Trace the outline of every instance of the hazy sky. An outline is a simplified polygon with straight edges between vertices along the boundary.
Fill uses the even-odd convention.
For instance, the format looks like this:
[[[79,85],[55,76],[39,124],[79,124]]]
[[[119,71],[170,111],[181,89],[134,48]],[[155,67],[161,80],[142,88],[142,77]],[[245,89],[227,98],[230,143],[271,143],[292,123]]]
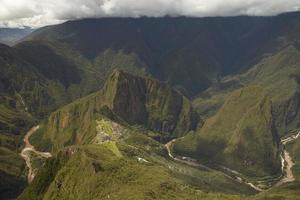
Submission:
[[[300,10],[300,0],[0,0],[0,26],[7,26],[11,27],[26,26],[38,27],[51,24],[60,23],[67,20],[84,18],[116,16],[125,17],[153,16],[155,17],[167,15],[176,16],[194,16],[198,17],[209,16],[224,16],[247,15],[275,15],[284,12]]]

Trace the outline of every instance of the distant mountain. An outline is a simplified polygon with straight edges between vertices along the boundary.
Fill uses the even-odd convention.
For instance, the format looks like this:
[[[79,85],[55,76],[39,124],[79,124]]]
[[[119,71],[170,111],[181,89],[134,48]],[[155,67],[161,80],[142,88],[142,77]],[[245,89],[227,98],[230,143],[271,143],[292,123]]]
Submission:
[[[34,29],[28,28],[0,28],[0,43],[6,44],[11,46],[12,45],[16,44],[17,42],[27,36],[34,31]]]
[[[54,52],[69,59],[80,67],[88,66],[98,73],[109,71],[113,68],[120,67],[128,69],[142,69],[148,74],[162,80],[168,81],[182,91],[191,96],[197,95],[225,75],[243,72],[266,56],[275,52],[299,40],[299,32],[300,12],[295,12],[272,17],[248,17],[244,16],[230,17],[194,18],[178,17],[172,18],[168,17],[162,18],[114,18],[90,19],[71,21],[58,25],[46,27],[38,30],[25,39],[34,43],[40,43],[50,46]],[[102,76],[107,77],[104,73]]]
[[[168,82],[187,96],[195,97],[227,75],[234,75],[245,71],[265,57],[274,53],[299,40],[299,28],[300,14],[296,12],[273,17],[185,18],[141,18],[137,19],[123,18],[90,19],[67,22],[63,24],[41,28],[27,37],[13,48],[18,54],[18,58],[30,64],[39,75],[47,79],[47,87],[51,88],[51,98],[55,99],[39,105],[48,107],[39,110],[31,108],[29,110],[41,116],[52,111],[59,106],[67,103],[96,91],[103,86],[106,79],[113,70],[117,68],[127,71],[133,74],[150,76]],[[118,30],[122,29],[122,33]]]
[[[0,186],[5,198],[15,197],[26,185],[24,163],[18,155],[22,144],[22,137],[31,125],[38,123],[41,127],[29,140],[39,150],[51,151],[54,157],[45,162],[34,160],[36,176],[33,182],[21,195],[19,199],[76,199],[75,194],[82,199],[108,198],[119,199],[125,195],[132,195],[133,199],[198,199],[245,199],[240,196],[207,194],[199,191],[246,195],[256,193],[243,179],[260,184],[266,180],[274,180],[282,174],[280,158],[283,148],[279,141],[290,131],[298,130],[300,126],[299,82],[300,72],[300,11],[272,17],[222,17],[200,18],[175,17],[153,18],[110,18],[77,20],[38,29],[13,46],[0,45],[0,133],[1,149],[0,176],[10,184]],[[269,190],[262,194],[278,198],[287,196],[293,199],[297,193],[299,172],[298,167],[294,167],[296,179],[293,183]],[[299,141],[285,147],[298,163]],[[220,170],[229,168],[233,174],[242,173],[242,178],[232,177]],[[196,160],[212,169],[195,164]],[[165,142],[171,142],[168,149],[164,146]],[[264,195],[251,198],[263,199]],[[269,187],[269,181],[264,187]]]
[[[64,95],[65,86],[63,85],[63,81],[58,81],[52,80],[53,73],[62,74],[67,77],[69,73],[61,73],[61,71],[55,71],[54,68],[51,69],[52,73],[42,73],[35,65],[30,63],[29,61],[22,58],[22,52],[20,52],[16,49],[5,45],[0,44],[0,62],[1,66],[0,71],[0,89],[1,95],[7,95],[12,96],[16,95],[21,96],[29,112],[38,118],[52,111],[63,104],[67,103],[68,96]],[[57,64],[52,66],[59,68],[62,66]],[[59,62],[59,58],[55,58],[57,62]],[[32,49],[33,53],[36,50]],[[37,58],[41,58],[38,55]]]

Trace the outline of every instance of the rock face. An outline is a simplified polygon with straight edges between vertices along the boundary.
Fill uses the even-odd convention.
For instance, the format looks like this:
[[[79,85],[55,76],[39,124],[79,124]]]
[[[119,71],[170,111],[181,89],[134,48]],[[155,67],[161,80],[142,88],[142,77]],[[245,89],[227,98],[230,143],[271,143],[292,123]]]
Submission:
[[[114,71],[106,83],[103,90],[104,97],[108,99],[108,107],[115,113],[131,125],[137,124],[145,126],[151,130],[156,131],[170,133],[175,137],[183,135],[189,131],[195,129],[198,121],[198,116],[194,111],[188,99],[177,91],[172,89],[169,85],[155,80],[134,76],[128,73],[121,71]]]
[[[111,75],[106,82],[102,90],[74,102],[52,113],[46,123],[43,137],[51,140],[54,145],[56,145],[55,149],[71,144],[86,143],[96,136],[96,120],[101,116],[103,116],[126,123],[131,126],[138,125],[155,132],[162,133],[158,140],[167,140],[185,135],[190,131],[195,129],[199,120],[199,116],[194,110],[189,100],[178,92],[166,84],[152,79],[135,76],[125,72],[116,70]]]
[[[291,130],[295,129],[300,126],[299,125],[299,112],[300,106],[299,104],[300,96],[298,91],[292,91],[295,92],[284,101],[276,103],[274,107],[274,113],[276,121],[276,128],[277,126],[279,131],[283,136],[286,132],[286,130]]]

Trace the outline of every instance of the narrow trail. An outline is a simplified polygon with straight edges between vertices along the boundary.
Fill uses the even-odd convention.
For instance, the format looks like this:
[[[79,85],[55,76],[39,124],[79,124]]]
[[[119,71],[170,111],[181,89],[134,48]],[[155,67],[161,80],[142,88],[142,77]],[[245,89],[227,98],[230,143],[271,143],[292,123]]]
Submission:
[[[20,155],[25,161],[28,168],[28,176],[27,178],[29,183],[31,183],[34,178],[35,174],[32,165],[32,159],[30,154],[33,153],[46,159],[52,157],[51,153],[47,152],[41,152],[36,150],[34,146],[30,143],[29,139],[33,133],[37,131],[39,129],[39,125],[31,128],[26,134],[23,141],[24,141],[25,146],[21,152]]]
[[[189,157],[178,156],[172,155],[171,148],[172,144],[177,140],[182,138],[176,138],[178,139],[174,139],[166,144],[165,145],[166,148],[168,152],[169,157],[178,162],[180,162],[188,165],[194,167],[200,167],[210,171],[217,171],[222,173],[227,177],[233,179],[238,182],[242,184],[246,184],[257,191],[260,192],[264,191],[264,189],[248,181],[241,177],[242,174],[234,170],[222,166],[220,167],[224,170],[219,170],[211,168],[202,164],[197,160]],[[277,187],[289,182],[293,182],[295,179],[292,170],[292,168],[295,164],[290,156],[288,151],[285,148],[286,144],[295,140],[300,137],[300,130],[298,133],[281,140],[281,144],[283,148],[283,149],[281,157],[282,161],[281,163],[282,167],[282,175],[280,176],[280,180],[275,183],[270,187]],[[269,182],[273,182],[271,179]],[[226,173],[226,171],[228,172],[230,173]]]

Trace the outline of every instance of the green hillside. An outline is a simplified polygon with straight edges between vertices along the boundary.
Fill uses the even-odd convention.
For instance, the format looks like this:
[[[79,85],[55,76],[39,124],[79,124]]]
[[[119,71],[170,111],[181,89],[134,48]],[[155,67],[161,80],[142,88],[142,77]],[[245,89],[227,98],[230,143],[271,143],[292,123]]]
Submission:
[[[2,180],[0,186],[0,199],[15,198],[22,192],[26,185],[25,170],[25,164],[22,158],[18,154],[22,144],[23,139],[23,135],[31,125],[33,120],[26,112],[25,114],[24,108],[20,101],[16,100],[18,98],[14,98],[0,95],[0,161],[0,179]]]
[[[180,164],[166,158],[166,152],[164,146],[146,135],[143,130],[138,129],[121,125],[106,118],[100,117],[96,120],[97,125],[96,127],[97,133],[89,143],[84,145],[73,145],[60,149],[54,157],[47,161],[45,166],[40,169],[36,177],[32,183],[22,194],[18,199],[100,199],[104,198],[121,199],[204,199],[242,199],[238,194],[248,195],[256,193],[252,189],[245,185],[238,183],[218,172],[209,172],[203,169],[198,169]],[[220,191],[227,194],[218,194]],[[205,192],[212,192],[210,195]]]
[[[217,114],[205,121],[203,127],[195,133],[190,134],[177,142],[173,148],[175,153],[181,155],[185,155],[199,159],[207,163],[225,166],[251,176],[257,176],[276,175],[279,171],[279,163],[278,138],[276,130],[274,126],[274,120],[272,116],[272,111],[270,98],[266,96],[263,89],[259,87],[252,86],[237,91],[231,94],[226,100],[224,104]]]
[[[173,177],[171,173],[165,168],[159,165],[152,160],[145,162],[139,162],[134,155],[134,149],[127,146],[117,145],[123,154],[120,158],[109,149],[101,145],[87,145],[82,147],[71,147],[66,149],[59,153],[57,158],[52,159],[46,163],[46,167],[42,169],[32,184],[24,192],[18,199],[98,199],[103,199],[107,198],[112,199],[183,199],[241,199],[237,196],[211,194],[207,194],[186,185],[181,181]],[[48,176],[50,171],[51,177]]]
[[[299,165],[300,141],[295,141],[286,147],[295,163],[293,170],[296,181],[258,193],[251,184],[245,184],[245,180],[252,182],[262,188],[269,188],[273,179],[282,176],[280,155],[283,150],[279,140],[290,131],[299,129],[300,40],[300,12],[268,17],[249,17],[245,16],[197,18],[181,17],[143,18],[110,18],[75,20],[39,29],[13,47],[0,44],[0,180],[0,199],[44,199],[230,199],[296,199],[299,195]],[[19,154],[23,147],[24,134],[33,126],[39,124],[40,128],[30,137],[30,142],[37,150],[51,152],[53,157],[46,160],[33,158],[34,170],[38,172],[31,184],[26,183],[27,167]],[[240,178],[233,178],[232,173],[239,174]]]
[[[48,149],[52,143],[55,150],[67,145],[76,144],[84,144],[88,143],[95,137],[97,124],[96,120],[99,116],[103,115],[111,119],[133,126],[140,126],[153,131],[160,132],[160,134],[151,136],[159,141],[168,140],[177,136],[183,135],[194,129],[197,125],[199,119],[198,115],[194,112],[191,104],[188,99],[175,90],[171,89],[167,84],[151,79],[134,76],[128,73],[121,71],[114,71],[106,82],[102,90],[74,102],[52,113],[45,122],[42,129],[36,137],[42,137],[33,141],[38,146],[42,145],[41,139],[48,143]]]
[[[183,96],[175,90],[171,89],[167,84],[151,79],[136,76],[120,71],[115,71],[107,80],[102,90],[72,103],[52,113],[48,120],[44,121],[40,130],[31,137],[31,143],[45,151],[51,151],[56,154],[55,158],[48,160],[45,167],[41,168],[33,182],[18,199],[56,199],[105,198],[109,197],[117,199],[123,196],[133,199],[167,199],[171,198],[180,199],[202,198],[207,199],[217,199],[222,197],[230,199],[234,198],[239,199],[238,194],[246,195],[255,194],[255,191],[245,184],[241,184],[216,171],[209,171],[188,166],[167,159],[167,153],[164,146],[158,142],[176,136],[178,130],[184,135],[193,128],[186,124],[192,124],[194,119],[193,112],[190,102]],[[214,192],[211,194],[206,194],[201,191]],[[221,191],[227,195],[215,194]],[[161,122],[165,122],[165,125],[160,126]],[[81,179],[84,172],[85,180]],[[171,126],[174,129],[166,129]],[[120,106],[121,102],[125,107]],[[51,173],[51,178],[47,175]]]
[[[217,84],[216,84],[203,93],[199,98],[195,99],[193,104],[202,116],[208,117],[213,115],[223,104],[225,100],[231,93],[240,88],[250,85],[258,85],[265,90],[265,93],[271,98],[273,110],[273,116],[275,120],[275,124],[279,134],[284,135],[288,130],[292,130],[299,127],[298,118],[299,118],[298,113],[299,108],[298,103],[299,83],[298,79],[300,66],[300,51],[298,47],[298,43],[296,43],[283,49],[274,54],[267,56],[245,73],[235,76],[227,76]]]
[[[257,195],[256,199],[262,200],[282,199],[291,200],[299,198],[300,192],[299,193],[300,181],[300,161],[299,157],[300,149],[300,141],[298,138],[298,140],[289,144],[287,148],[291,155],[293,159],[293,162],[295,162],[295,166],[292,169],[296,180],[294,182],[288,183],[280,187],[271,189],[271,190],[262,193],[258,195]]]

